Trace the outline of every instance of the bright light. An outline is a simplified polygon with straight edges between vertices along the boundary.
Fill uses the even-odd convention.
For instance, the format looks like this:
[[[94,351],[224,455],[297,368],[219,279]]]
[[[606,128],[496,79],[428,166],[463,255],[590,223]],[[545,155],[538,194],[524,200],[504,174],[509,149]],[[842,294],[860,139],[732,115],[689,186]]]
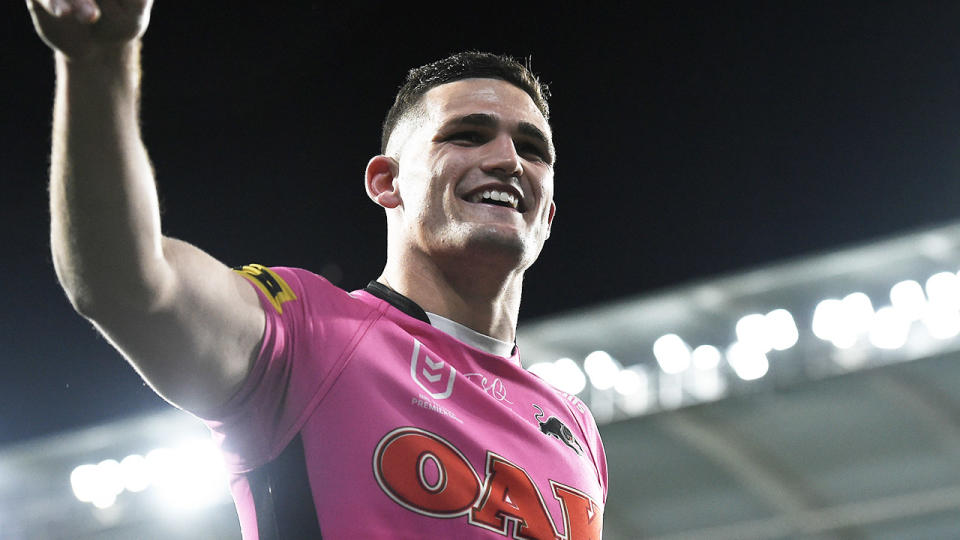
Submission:
[[[202,508],[218,501],[224,492],[227,485],[227,473],[221,457],[212,441],[204,440],[185,444],[170,452],[169,457],[174,468],[173,475],[160,485],[161,495],[167,504],[177,509],[191,509]]]
[[[127,456],[120,463],[124,481],[125,490],[136,493],[144,490],[151,484],[150,472],[146,460],[143,456],[136,454]]]
[[[568,358],[562,358],[552,363],[544,362],[531,365],[527,370],[539,376],[548,383],[564,392],[571,394],[578,394],[586,387],[586,377],[577,364],[572,360]]]
[[[117,495],[111,492],[105,490],[97,493],[94,499],[91,501],[94,506],[100,509],[105,509],[111,507],[116,501]]]
[[[919,320],[923,315],[925,306],[927,302],[923,289],[918,282],[911,280],[905,280],[896,284],[891,288],[890,297],[893,307],[909,320]]]
[[[618,400],[623,410],[630,414],[638,415],[643,413],[649,405],[649,381],[646,369],[642,366],[638,365],[634,365],[621,371],[614,388],[617,393],[621,397]]]
[[[687,379],[688,385],[688,391],[702,401],[710,401],[715,400],[722,396],[726,388],[725,379],[717,368],[711,369],[704,369],[692,371],[684,375]]]
[[[692,355],[693,365],[699,370],[706,370],[716,368],[722,359],[720,351],[716,347],[709,345],[700,345],[693,351]]]
[[[116,500],[116,496],[123,491],[123,477],[120,465],[117,461],[111,459],[102,461],[96,465],[87,464],[76,467],[70,474],[71,487],[77,499],[83,502],[89,502],[102,509],[112,506]]]
[[[157,486],[162,486],[173,481],[176,475],[176,458],[172,450],[165,448],[158,448],[149,452],[145,458],[151,480],[151,484]]]
[[[560,358],[555,363],[555,367],[558,379],[557,387],[561,390],[570,394],[579,394],[586,387],[586,377],[576,362],[568,358]]]
[[[735,330],[739,342],[764,353],[768,352],[772,349],[771,336],[772,331],[766,317],[761,314],[750,314],[743,317],[736,323]]]
[[[553,380],[554,364],[551,362],[539,362],[529,366],[526,370],[538,376],[545,381],[549,383]]]
[[[867,295],[861,292],[855,292],[846,296],[843,300],[829,299],[820,302],[815,309],[813,321],[813,331],[818,338],[832,342],[834,346],[843,349],[852,347],[857,341],[859,337],[870,329],[874,316],[872,303]]]
[[[128,456],[121,462],[111,459],[104,460],[96,465],[82,465],[74,469],[70,476],[71,486],[78,500],[91,503],[98,508],[104,509],[113,505],[124,490],[136,493],[151,487],[158,489],[161,495],[176,506],[198,508],[217,501],[227,493],[227,473],[219,452],[211,439],[185,444],[176,450],[161,448],[152,451],[145,457],[135,454]]]
[[[622,370],[614,386],[616,392],[621,395],[626,396],[637,394],[646,389],[647,383],[647,374],[639,370],[637,365],[634,367]]]
[[[124,491],[124,483],[123,472],[119,462],[112,459],[108,459],[100,462],[97,466],[99,478],[98,479],[103,491],[109,493],[114,497]]]
[[[922,320],[930,335],[936,339],[943,340],[952,338],[960,334],[960,314],[957,310],[938,303],[930,303]]]
[[[668,374],[674,374],[679,373],[689,368],[691,357],[689,346],[678,336],[674,334],[667,334],[657,339],[653,346],[654,355],[658,363],[663,371]]]
[[[844,314],[844,318],[842,321],[842,333],[861,334],[868,330],[874,316],[874,310],[870,298],[865,294],[861,292],[855,292],[846,296],[842,301]]]
[[[909,333],[911,322],[900,309],[890,306],[881,307],[876,313],[869,335],[870,342],[875,346],[882,349],[897,349],[906,344]]]
[[[838,325],[843,316],[842,301],[830,298],[819,302],[815,309],[812,324],[812,329],[815,335],[819,338],[826,341],[830,341],[834,334]]]
[[[569,394],[578,394],[586,387],[586,377],[575,362],[568,358],[561,358],[554,362],[542,362],[531,365],[527,370],[537,375],[549,384]]]
[[[845,350],[853,347],[857,342],[858,338],[858,334],[851,332],[847,329],[847,331],[837,333],[831,340],[831,342],[836,348]]]
[[[755,380],[764,376],[769,371],[769,361],[764,353],[751,347],[735,341],[727,350],[727,359],[737,376],[746,381]]]
[[[936,304],[948,308],[957,309],[960,305],[960,278],[956,275],[950,272],[942,272],[933,275],[926,281],[926,292],[931,304]]]
[[[618,375],[621,371],[619,365],[609,354],[604,351],[594,351],[587,356],[584,361],[584,369],[589,377],[592,385],[599,390],[607,390],[614,387],[617,382]]]
[[[771,333],[769,340],[773,349],[780,351],[786,350],[792,347],[797,343],[799,336],[798,330],[792,314],[788,311],[784,309],[776,309],[766,314],[765,318],[769,329]]]
[[[97,493],[98,477],[97,466],[92,464],[84,464],[73,469],[70,476],[70,481],[72,489],[77,499],[82,502],[92,502]]]

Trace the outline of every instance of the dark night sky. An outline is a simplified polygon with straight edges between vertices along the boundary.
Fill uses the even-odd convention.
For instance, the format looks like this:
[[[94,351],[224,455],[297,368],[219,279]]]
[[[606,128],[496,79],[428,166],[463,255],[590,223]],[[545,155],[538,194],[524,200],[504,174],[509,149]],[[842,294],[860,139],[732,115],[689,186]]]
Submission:
[[[533,57],[534,67],[553,87],[552,113],[559,158],[556,172],[559,213],[545,253],[527,277],[521,321],[771,262],[960,219],[960,2],[689,2],[560,7],[554,3],[475,4],[472,13],[452,7],[429,13],[394,2],[330,7],[320,2],[191,2],[158,0],[144,46],[143,131],[157,171],[166,234],[192,241],[230,265],[252,262],[305,267],[331,276],[345,289],[361,287],[383,268],[385,241],[383,213],[365,198],[362,169],[378,148],[380,121],[407,69],[461,49],[480,49]],[[34,36],[22,2],[4,2],[0,10],[2,86],[0,113],[0,223],[3,272],[0,320],[0,444],[162,407],[104,340],[71,311],[54,277],[47,242],[46,174],[53,75],[49,51]]]

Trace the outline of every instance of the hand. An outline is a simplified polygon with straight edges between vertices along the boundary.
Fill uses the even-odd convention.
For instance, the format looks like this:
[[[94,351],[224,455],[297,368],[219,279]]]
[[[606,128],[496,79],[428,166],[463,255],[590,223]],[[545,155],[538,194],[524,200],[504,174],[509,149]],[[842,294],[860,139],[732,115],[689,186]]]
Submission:
[[[112,49],[119,49],[142,36],[148,24],[152,0],[26,0],[27,6],[31,14],[35,28],[42,39],[53,49],[72,59],[79,59]]]

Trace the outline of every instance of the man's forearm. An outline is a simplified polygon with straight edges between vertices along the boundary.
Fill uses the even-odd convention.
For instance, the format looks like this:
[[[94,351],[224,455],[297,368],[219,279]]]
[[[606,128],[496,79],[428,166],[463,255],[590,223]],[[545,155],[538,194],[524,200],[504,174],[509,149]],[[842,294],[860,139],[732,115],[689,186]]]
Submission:
[[[162,288],[163,262],[158,202],[152,171],[140,134],[138,119],[139,69],[139,41],[133,41],[121,48],[79,60],[71,60],[58,53],[56,60],[57,79],[52,144],[50,197],[51,203],[51,243],[57,275],[74,305],[82,311],[95,311],[101,302],[149,304]]]

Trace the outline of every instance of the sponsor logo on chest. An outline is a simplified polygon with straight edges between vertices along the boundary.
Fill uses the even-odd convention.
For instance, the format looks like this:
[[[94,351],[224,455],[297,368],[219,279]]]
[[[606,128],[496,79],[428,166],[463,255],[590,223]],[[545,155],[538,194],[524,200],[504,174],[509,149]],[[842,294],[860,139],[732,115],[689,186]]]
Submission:
[[[506,537],[524,539],[600,540],[602,535],[602,507],[587,494],[575,488],[550,480],[550,495],[559,503],[562,525],[553,519],[542,494],[526,470],[505,457],[488,450],[486,456],[485,475],[482,479],[460,450],[444,438],[429,431],[413,427],[402,427],[387,433],[379,442],[373,454],[373,472],[382,491],[395,502],[408,510],[424,516],[447,519],[464,519],[469,525],[489,530]]]

